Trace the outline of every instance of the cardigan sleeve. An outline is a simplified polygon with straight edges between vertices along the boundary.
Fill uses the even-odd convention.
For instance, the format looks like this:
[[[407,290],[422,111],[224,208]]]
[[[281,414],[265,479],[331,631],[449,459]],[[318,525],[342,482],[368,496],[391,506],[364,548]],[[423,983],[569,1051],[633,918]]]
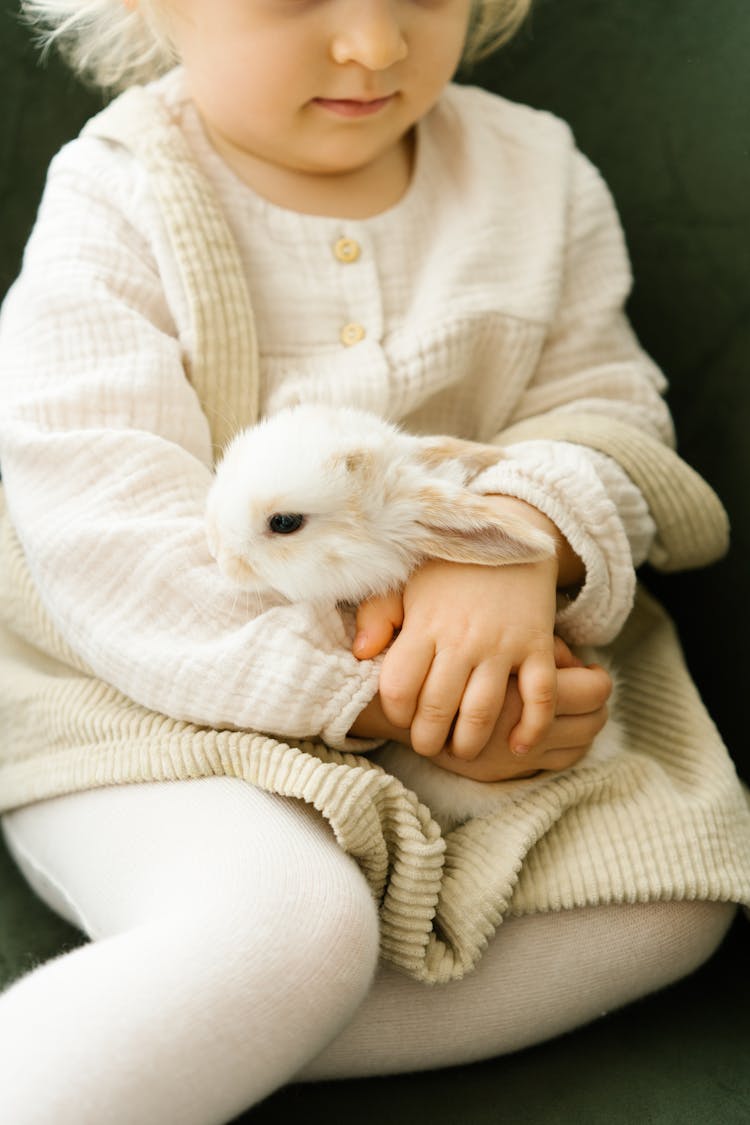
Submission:
[[[662,396],[666,383],[662,374],[641,348],[623,310],[631,285],[631,274],[623,234],[610,193],[596,169],[575,149],[572,155],[561,276],[556,305],[535,373],[507,423],[509,427],[523,419],[559,413],[589,413],[627,422],[671,446],[674,440],[670,416]],[[550,517],[583,560],[587,576],[580,592],[559,610],[557,628],[570,641],[597,645],[611,641],[621,628],[632,607],[635,590],[635,569],[648,555],[656,531],[643,494],[614,459],[592,449],[565,441],[524,441],[506,447],[507,457],[477,480],[475,487],[484,492],[502,492],[528,501]]]
[[[186,375],[189,328],[180,328],[179,296],[173,280],[166,279],[154,241],[128,217],[143,186],[129,159],[96,140],[75,141],[52,163],[45,195],[20,276],[5,302],[0,319],[0,453],[7,506],[46,611],[66,641],[96,675],[141,704],[172,717],[207,726],[259,730],[284,738],[320,737],[338,748],[349,746],[345,732],[377,690],[378,662],[358,662],[351,654],[352,622],[337,611],[244,596],[223,579],[207,549],[203,509],[211,481],[212,455],[208,423]]]

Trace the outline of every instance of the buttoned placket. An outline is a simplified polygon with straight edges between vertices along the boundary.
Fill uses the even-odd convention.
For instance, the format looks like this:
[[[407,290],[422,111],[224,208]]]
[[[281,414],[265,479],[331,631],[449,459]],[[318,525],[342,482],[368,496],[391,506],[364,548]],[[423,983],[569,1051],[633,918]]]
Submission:
[[[343,313],[339,331],[339,342],[343,348],[354,348],[366,341],[371,344],[379,344],[382,334],[382,305],[379,281],[373,252],[365,232],[359,230],[343,231],[332,243],[331,252],[338,271],[338,285]]]
[[[346,370],[353,364],[351,381],[347,378],[346,399],[374,411],[384,410],[389,392],[388,363],[382,347],[384,328],[382,287],[374,247],[365,224],[354,223],[341,226],[329,243],[329,267],[326,273],[331,279],[338,294],[341,313],[338,329],[338,343]]]

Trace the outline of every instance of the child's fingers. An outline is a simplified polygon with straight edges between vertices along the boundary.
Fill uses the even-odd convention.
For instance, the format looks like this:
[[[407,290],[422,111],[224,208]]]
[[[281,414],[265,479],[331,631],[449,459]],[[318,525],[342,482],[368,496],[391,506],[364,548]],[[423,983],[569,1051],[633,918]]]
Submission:
[[[557,716],[583,715],[594,712],[605,706],[612,690],[612,680],[606,670],[598,664],[587,667],[564,668],[559,670],[558,675]]]
[[[584,667],[584,662],[576,655],[572,651],[563,639],[557,635],[554,636],[554,658],[557,669]]]
[[[427,756],[436,755],[443,749],[450,736],[451,727],[461,704],[463,694],[472,670],[471,665],[467,660],[461,661],[452,650],[444,650],[435,656],[420,691],[416,709],[410,728],[411,746],[417,753]]]
[[[433,641],[417,636],[407,630],[401,633],[386,655],[380,672],[379,685],[379,695],[384,714],[389,721],[402,730],[410,727],[416,711],[420,694],[431,667],[435,653]]]
[[[557,670],[551,653],[540,652],[531,654],[520,666],[517,673],[518,685],[523,705],[521,720],[511,733],[509,741],[512,752],[517,755],[522,755],[538,743],[548,729],[555,716],[557,699]]]
[[[385,595],[367,600],[358,606],[356,618],[357,631],[352,646],[353,653],[358,660],[372,659],[385,649],[392,639],[395,630],[403,624],[403,606],[401,594],[395,591]]]
[[[463,760],[470,761],[477,757],[488,743],[504,705],[510,670],[508,665],[497,660],[485,662],[473,670],[464,691],[454,729],[450,741],[450,751],[453,756]]]
[[[556,720],[553,735],[540,756],[535,754],[535,760],[540,768],[556,770],[567,768],[576,761],[580,760],[589,750],[593,741],[606,724],[608,717],[607,707],[603,707],[587,715],[561,717]]]

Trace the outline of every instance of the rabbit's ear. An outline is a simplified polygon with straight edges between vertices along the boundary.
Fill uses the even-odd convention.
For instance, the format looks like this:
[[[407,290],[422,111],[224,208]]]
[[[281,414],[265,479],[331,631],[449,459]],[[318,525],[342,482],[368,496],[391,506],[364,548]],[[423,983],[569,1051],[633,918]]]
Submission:
[[[504,454],[501,447],[481,444],[448,436],[420,438],[416,459],[430,469],[447,461],[458,461],[467,472],[467,484],[486,469],[493,466],[503,459]]]
[[[423,508],[417,523],[420,533],[418,537],[419,547],[426,556],[457,562],[495,565],[540,561],[551,557],[555,550],[554,540],[546,533],[530,526],[524,521],[512,516],[500,516],[485,499],[462,490],[430,486],[422,490],[419,498]]]

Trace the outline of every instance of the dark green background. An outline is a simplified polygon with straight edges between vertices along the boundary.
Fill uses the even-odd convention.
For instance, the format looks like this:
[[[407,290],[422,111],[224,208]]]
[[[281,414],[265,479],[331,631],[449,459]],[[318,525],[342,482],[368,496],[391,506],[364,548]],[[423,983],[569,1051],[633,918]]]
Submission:
[[[743,0],[539,0],[532,19],[511,48],[467,74],[467,80],[562,115],[573,125],[579,145],[601,169],[613,190],[624,223],[636,279],[629,313],[643,342],[668,375],[681,452],[716,488],[728,508],[734,531],[729,558],[704,571],[674,576],[643,575],[675,615],[693,673],[743,775],[750,779],[747,710],[750,638],[747,584],[750,522],[750,6]],[[715,960],[688,981],[576,1034],[513,1057],[429,1075],[291,1088],[276,1095],[252,1114],[253,1121],[272,1123],[298,1116],[313,1121],[480,1123],[520,1119],[540,1125],[578,1123],[736,1125],[750,1121],[750,988],[747,970],[748,923],[742,919]],[[102,104],[101,96],[82,90],[54,59],[41,70],[26,31],[15,21],[15,3],[0,2],[0,293],[16,274],[51,154]],[[80,939],[28,894],[4,854],[0,853],[0,980]]]

